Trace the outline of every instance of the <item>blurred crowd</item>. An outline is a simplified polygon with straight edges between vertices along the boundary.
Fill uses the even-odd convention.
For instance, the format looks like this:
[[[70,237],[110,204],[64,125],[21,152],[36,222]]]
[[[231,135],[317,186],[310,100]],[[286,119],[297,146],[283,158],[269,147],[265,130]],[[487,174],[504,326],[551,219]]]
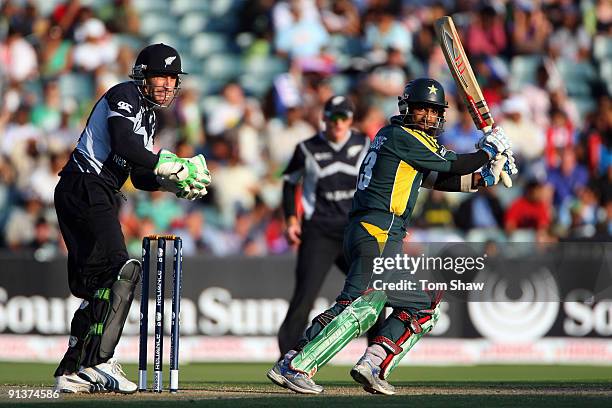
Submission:
[[[569,239],[609,240],[612,235],[612,166],[610,149],[612,116],[612,3],[607,0],[499,0],[495,1],[329,0],[212,0],[208,1],[174,0],[2,0],[0,28],[0,247],[14,252],[34,250],[37,259],[46,259],[64,251],[53,208],[53,192],[60,170],[74,146],[96,100],[113,85],[127,79],[138,50],[148,43],[162,41],[180,50],[186,72],[180,96],[170,109],[160,110],[156,147],[169,149],[184,157],[204,153],[214,178],[209,194],[199,202],[182,201],[167,193],[137,191],[127,182],[121,217],[130,252],[139,254],[141,236],[152,233],[174,233],[183,237],[186,254],[242,255],[255,256],[291,251],[283,235],[284,223],[280,208],[282,172],[296,145],[322,128],[321,107],[334,94],[348,94],[357,105],[354,126],[372,137],[397,110],[397,97],[410,79],[427,75],[444,83],[450,107],[442,143],[458,152],[471,152],[479,135],[463,105],[435,39],[434,20],[452,14],[494,117],[512,140],[520,172],[511,190],[500,186],[473,194],[426,192],[421,195],[407,239],[437,241],[460,239],[476,240],[549,241]]]

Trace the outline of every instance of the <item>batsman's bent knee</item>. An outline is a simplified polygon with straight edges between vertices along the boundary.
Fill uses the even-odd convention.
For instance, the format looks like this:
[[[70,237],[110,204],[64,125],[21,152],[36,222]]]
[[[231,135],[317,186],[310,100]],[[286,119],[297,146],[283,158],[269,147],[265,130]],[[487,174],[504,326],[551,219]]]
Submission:
[[[317,370],[325,364],[352,340],[364,333],[375,323],[387,300],[386,294],[382,291],[371,291],[352,302],[339,314],[331,319],[315,337],[309,342],[304,347],[290,362],[291,369],[305,373],[311,377],[315,374]]]

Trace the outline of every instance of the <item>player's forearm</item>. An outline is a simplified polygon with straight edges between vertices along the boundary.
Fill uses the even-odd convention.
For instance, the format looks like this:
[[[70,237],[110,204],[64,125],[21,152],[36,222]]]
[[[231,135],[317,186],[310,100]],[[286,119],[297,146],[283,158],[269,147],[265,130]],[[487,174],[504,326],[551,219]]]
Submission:
[[[464,154],[458,154],[456,160],[452,162],[448,173],[459,175],[468,175],[473,173],[487,163],[489,160],[487,153],[482,150],[478,150],[477,152]]]
[[[158,161],[159,157],[145,148],[142,141],[142,136],[135,134],[131,127],[131,122],[125,118],[117,117],[111,117],[108,121],[108,128],[111,141],[111,149],[132,164],[143,167],[147,169],[153,170]]]
[[[130,174],[131,181],[135,188],[145,191],[156,191],[160,189],[160,185],[154,172],[148,169],[138,166],[134,166]]]
[[[480,173],[473,173],[465,175],[460,175],[448,173],[438,173],[435,177],[432,188],[439,191],[454,192],[475,192],[479,186],[482,186],[482,178]]]
[[[287,220],[291,217],[295,217],[296,215],[295,197],[296,185],[291,183],[285,180],[283,184],[282,197],[282,206],[285,217]]]

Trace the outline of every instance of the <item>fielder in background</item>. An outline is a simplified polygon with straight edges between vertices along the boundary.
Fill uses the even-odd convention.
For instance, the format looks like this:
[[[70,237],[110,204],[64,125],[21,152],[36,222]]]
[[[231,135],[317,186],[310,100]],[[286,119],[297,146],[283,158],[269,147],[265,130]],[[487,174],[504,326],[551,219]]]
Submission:
[[[136,392],[137,385],[127,379],[113,355],[121,335],[140,275],[141,265],[137,259],[129,259],[118,216],[122,194],[120,190],[129,175],[136,188],[147,191],[159,190],[170,191],[182,198],[195,199],[203,196],[211,180],[203,155],[185,159],[163,149],[158,155],[153,153],[154,138],[156,127],[155,107],[165,108],[171,104],[180,88],[181,60],[176,50],[164,44],[154,44],[145,48],[139,53],[132,71],[131,80],[121,83],[108,90],[95,104],[76,147],[60,174],[61,178],[55,190],[55,206],[62,235],[68,248],[68,279],[71,293],[84,300],[72,318],[69,346],[55,373],[55,389],[60,392],[78,392],[111,391],[126,393]]]
[[[386,380],[401,359],[422,336],[431,331],[439,317],[440,293],[431,293],[418,290],[402,292],[378,291],[371,289],[374,259],[381,257],[394,257],[402,252],[402,241],[421,186],[443,191],[472,192],[481,186],[488,187],[498,183],[502,170],[512,175],[517,173],[511,157],[510,144],[501,127],[495,127],[478,141],[476,153],[457,154],[438,144],[436,138],[443,132],[445,111],[448,106],[442,85],[433,79],[421,78],[410,81],[398,101],[400,115],[391,118],[391,123],[380,130],[371,144],[362,164],[344,238],[344,253],[351,266],[343,289],[332,307],[315,318],[303,337],[267,374],[274,383],[300,393],[318,394],[324,390],[311,379],[317,371],[354,338],[368,330],[374,323],[385,305],[393,307],[393,311],[376,332],[362,357],[351,371],[351,375],[367,392],[391,395],[396,391]]]
[[[284,172],[283,197],[282,203],[287,225],[286,234],[289,243],[299,245],[295,275],[295,287],[285,319],[278,332],[279,347],[282,357],[300,340],[308,323],[308,317],[327,274],[334,263],[344,274],[348,274],[348,266],[342,251],[342,241],[355,188],[359,167],[369,147],[369,139],[363,134],[350,128],[353,122],[354,106],[345,96],[333,96],[324,105],[323,118],[326,128],[309,139],[297,145],[290,161]],[[304,211],[302,223],[298,218],[296,210],[296,187],[301,181],[302,186],[301,203]]]

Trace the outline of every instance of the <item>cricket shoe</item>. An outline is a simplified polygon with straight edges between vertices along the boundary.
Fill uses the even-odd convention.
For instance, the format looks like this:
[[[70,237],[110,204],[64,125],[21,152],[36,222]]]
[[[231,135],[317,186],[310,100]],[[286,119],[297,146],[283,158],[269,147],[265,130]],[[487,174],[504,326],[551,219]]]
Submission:
[[[120,364],[113,358],[104,363],[91,367],[84,368],[79,371],[79,376],[97,385],[102,387],[102,389],[119,393],[128,394],[135,393],[137,390],[137,385],[126,378]]]
[[[290,351],[283,359],[279,361],[268,371],[267,376],[274,383],[284,388],[287,388],[295,392],[305,394],[318,394],[324,391],[322,386],[318,385],[309,377],[305,374],[291,369],[289,364],[291,359],[296,353],[295,351]]]
[[[94,387],[92,383],[86,380],[81,378],[75,373],[71,374],[67,374],[55,377],[55,385],[54,390],[61,393],[91,393]]]
[[[357,382],[363,385],[364,390],[370,393],[375,394],[380,393],[386,395],[392,395],[396,393],[394,387],[385,380],[380,377],[380,368],[372,363],[370,359],[364,356],[359,361],[352,369],[350,373],[353,379]]]

